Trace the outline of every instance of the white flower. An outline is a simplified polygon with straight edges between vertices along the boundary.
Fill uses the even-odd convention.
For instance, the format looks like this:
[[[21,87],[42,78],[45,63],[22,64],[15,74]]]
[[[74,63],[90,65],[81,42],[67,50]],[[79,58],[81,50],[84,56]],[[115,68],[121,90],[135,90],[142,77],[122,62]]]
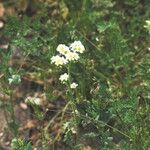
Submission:
[[[67,81],[69,77],[70,76],[66,73],[65,73],[61,75],[59,79],[61,82]]]
[[[77,53],[73,52],[69,52],[69,53],[65,55],[66,59],[70,61],[77,60],[79,59],[79,55]]]
[[[70,86],[71,89],[75,89],[78,85],[77,83],[73,82]]]
[[[62,56],[61,56],[55,55],[57,56],[53,56],[51,59],[51,63],[53,63],[57,66],[60,66],[64,64],[67,64],[68,61]]]
[[[71,50],[76,52],[83,53],[85,51],[85,47],[83,45],[80,41],[73,41],[75,42],[70,45]]]
[[[61,54],[64,55],[70,52],[69,47],[64,44],[59,44],[56,50]]]

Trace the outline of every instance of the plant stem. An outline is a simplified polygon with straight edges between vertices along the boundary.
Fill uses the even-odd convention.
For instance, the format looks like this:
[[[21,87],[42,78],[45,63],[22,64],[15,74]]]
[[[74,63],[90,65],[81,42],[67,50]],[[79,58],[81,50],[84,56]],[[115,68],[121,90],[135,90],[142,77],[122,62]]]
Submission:
[[[77,125],[77,123],[76,110],[75,112],[76,108],[75,110],[75,101],[73,97],[72,90],[70,87],[71,83],[71,67],[70,69],[71,65],[70,63],[67,68],[69,77],[69,81],[68,79],[69,83],[68,88],[69,95],[68,93],[69,97],[68,95],[70,102],[71,100],[71,105],[73,112],[74,119]]]

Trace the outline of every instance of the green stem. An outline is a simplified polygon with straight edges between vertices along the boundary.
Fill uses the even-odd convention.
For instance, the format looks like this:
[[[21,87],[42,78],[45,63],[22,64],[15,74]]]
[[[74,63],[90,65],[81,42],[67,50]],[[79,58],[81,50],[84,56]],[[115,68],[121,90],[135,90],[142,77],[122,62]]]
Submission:
[[[71,88],[70,89],[71,81],[71,67],[70,69],[71,65],[70,63],[67,68],[68,73],[69,77],[68,81],[69,81],[68,87],[69,97],[70,102],[71,100],[71,105],[73,112],[74,119],[77,125],[77,117],[75,111],[76,113],[75,109],[76,111],[75,104],[75,100],[74,100],[72,92],[73,92]]]
[[[16,121],[14,109],[15,104],[14,106],[13,95],[13,93],[11,92],[10,96],[11,110],[12,110],[11,113],[11,117],[14,124],[16,126]],[[18,136],[18,132],[16,127],[15,126],[13,129],[12,127],[14,134],[14,136],[17,137]]]

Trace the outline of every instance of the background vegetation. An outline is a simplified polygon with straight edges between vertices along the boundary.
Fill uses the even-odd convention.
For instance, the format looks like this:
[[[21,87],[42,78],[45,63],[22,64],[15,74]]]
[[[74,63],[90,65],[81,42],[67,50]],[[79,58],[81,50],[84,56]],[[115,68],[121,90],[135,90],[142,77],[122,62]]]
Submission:
[[[150,117],[150,111],[149,107],[150,103],[150,56],[149,51],[150,29],[145,21],[150,19],[150,4],[149,0],[127,0],[123,1],[115,0],[82,0],[78,1],[74,0],[21,0],[17,1],[13,0],[3,0],[1,3],[0,12],[5,11],[0,16],[1,23],[4,23],[0,30],[0,54],[1,58],[0,63],[0,107],[6,118],[7,125],[2,132],[0,143],[1,149],[28,150],[36,149],[41,150],[62,149],[67,150],[148,150],[150,145]],[[51,62],[51,57],[55,55],[58,44],[70,44],[76,40],[81,41],[85,47],[86,51],[82,55],[79,61],[70,65],[70,75],[79,85],[72,94],[68,94],[69,88],[61,83],[59,79],[60,74],[65,73],[67,68],[55,67]]]

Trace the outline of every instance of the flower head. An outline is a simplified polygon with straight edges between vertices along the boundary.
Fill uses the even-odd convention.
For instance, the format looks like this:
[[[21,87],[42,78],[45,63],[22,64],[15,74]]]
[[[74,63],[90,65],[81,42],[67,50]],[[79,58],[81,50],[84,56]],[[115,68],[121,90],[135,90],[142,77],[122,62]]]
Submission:
[[[62,83],[63,83],[63,82],[68,80],[69,76],[67,73],[65,73],[61,75],[59,79]]]
[[[61,66],[62,65],[67,64],[68,61],[62,56],[60,56],[56,55],[57,56],[53,56],[51,59],[51,63],[53,63],[57,66]]]
[[[71,50],[76,52],[83,53],[85,51],[85,47],[83,45],[80,41],[73,41],[75,42],[70,45]]]
[[[78,85],[77,83],[73,82],[70,86],[71,89],[75,89]]]
[[[79,58],[79,57],[78,53],[73,52],[69,52],[69,53],[65,55],[66,59],[70,61],[78,60]]]
[[[58,55],[52,57],[51,59],[51,63],[53,63],[57,66],[61,66],[68,63],[70,61],[77,61],[80,57],[79,58],[79,53],[83,53],[85,50],[84,46],[83,45],[80,41],[75,41],[69,46],[71,47],[69,47],[64,44],[59,44],[56,49],[59,53]]]
[[[64,44],[59,44],[56,50],[61,54],[64,55],[70,52],[69,47]]]

